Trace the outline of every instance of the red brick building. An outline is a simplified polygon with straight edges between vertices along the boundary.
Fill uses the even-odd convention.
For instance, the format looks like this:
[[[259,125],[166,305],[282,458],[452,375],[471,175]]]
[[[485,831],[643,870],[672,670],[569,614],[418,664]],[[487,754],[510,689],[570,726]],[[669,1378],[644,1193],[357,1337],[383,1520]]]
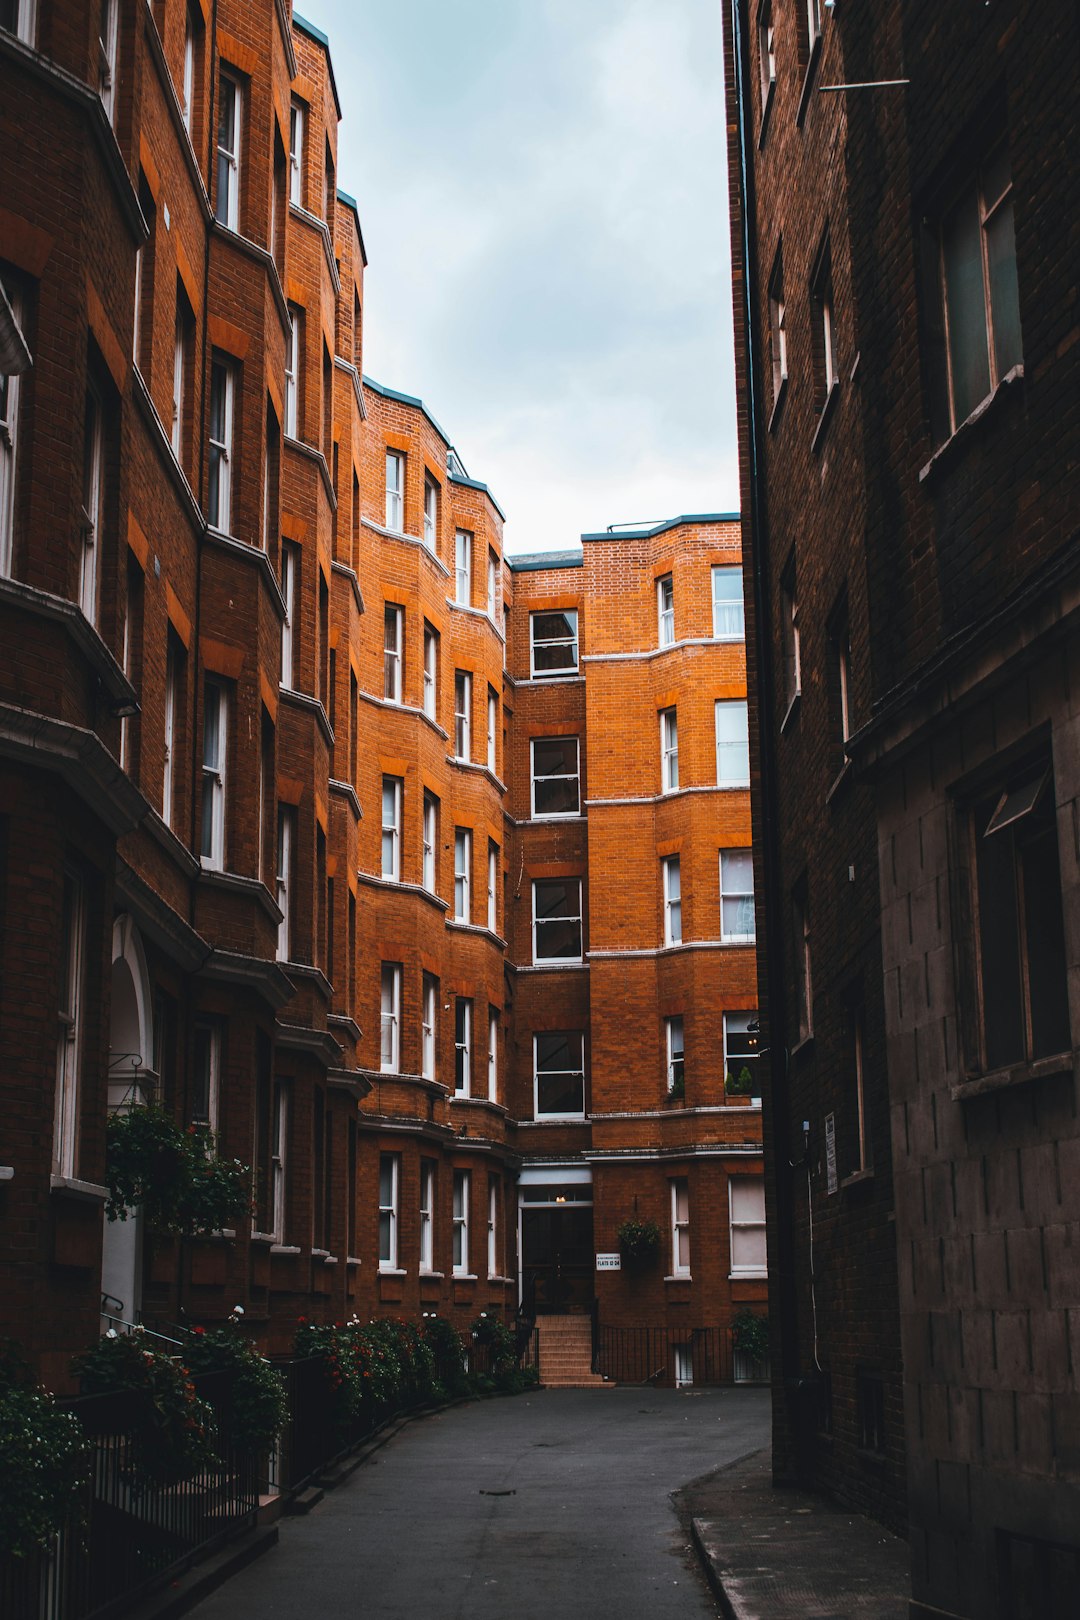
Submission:
[[[764,1115],[773,1285],[775,1464],[911,1530],[913,1614],[1072,1613],[1080,1562],[1076,1419],[1077,1222],[1076,1007],[1076,462],[1076,14],[1070,6],[944,7],[914,0],[889,8],[737,0],[726,16],[732,224],[740,262],[735,303],[751,657],[752,745],[762,941],[762,1023],[773,1075]]]
[[[224,1317],[237,1302],[265,1346],[287,1350],[297,1316],[450,1311],[463,1326],[480,1311],[584,1312],[598,1300],[599,1326],[663,1329],[667,1378],[724,1375],[732,1308],[765,1300],[760,1114],[746,1095],[726,1096],[725,1070],[750,1082],[756,1054],[739,522],[690,517],[634,534],[585,536],[582,555],[506,561],[500,509],[421,402],[362,377],[364,245],[355,203],[337,184],[338,95],[326,38],[278,4],[13,4],[0,22],[0,284],[0,1043],[6,1130],[0,1175],[0,1333],[21,1337],[54,1387],[106,1316],[157,1323]],[[254,1221],[198,1239],[150,1239],[140,1220],[103,1221],[107,1115],[152,1098],[256,1171]],[[612,1271],[620,1222],[635,1216],[660,1228],[660,1256],[634,1273]]]

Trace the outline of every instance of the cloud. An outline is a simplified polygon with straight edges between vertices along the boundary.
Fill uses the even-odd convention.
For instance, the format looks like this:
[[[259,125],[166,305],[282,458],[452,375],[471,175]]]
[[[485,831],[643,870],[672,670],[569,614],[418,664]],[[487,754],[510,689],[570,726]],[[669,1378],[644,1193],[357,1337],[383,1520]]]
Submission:
[[[454,438],[470,472],[490,484],[507,513],[510,547],[544,547],[619,518],[735,508],[737,499],[720,20],[712,0],[538,0],[527,6],[520,0],[404,0],[394,9],[326,0],[314,21],[329,34],[344,111],[338,173],[358,198],[371,263],[366,282],[366,370],[385,383],[421,395]]]

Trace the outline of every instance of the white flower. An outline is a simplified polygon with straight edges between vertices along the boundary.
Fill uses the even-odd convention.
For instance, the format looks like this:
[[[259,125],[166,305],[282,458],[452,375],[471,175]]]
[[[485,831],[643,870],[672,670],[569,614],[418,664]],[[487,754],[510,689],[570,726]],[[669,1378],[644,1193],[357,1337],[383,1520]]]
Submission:
[[[114,1328],[110,1327],[104,1336],[109,1339],[115,1339],[119,1336]]]
[[[237,1316],[241,1316],[245,1315],[244,1308],[238,1304],[234,1306],[232,1315]]]

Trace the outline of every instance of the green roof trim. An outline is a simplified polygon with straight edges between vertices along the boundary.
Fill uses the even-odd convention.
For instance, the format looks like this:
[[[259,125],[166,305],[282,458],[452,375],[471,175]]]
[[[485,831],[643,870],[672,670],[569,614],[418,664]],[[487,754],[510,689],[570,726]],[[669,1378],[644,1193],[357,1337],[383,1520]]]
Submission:
[[[449,451],[455,447],[445,431],[431,413],[422,399],[381,384],[365,374],[362,379],[363,385],[382,397],[404,404],[420,411],[442,439]],[[448,480],[482,492],[488,497],[501,518],[506,522],[506,516],[487,485],[471,478],[448,472]]]
[[[452,474],[448,472],[448,481],[477,491],[486,495],[502,520],[506,522],[506,515],[486,483],[461,475]]]
[[[337,89],[330,49],[330,42],[327,35],[306,19],[294,11],[292,18],[293,25],[324,48],[327,54],[327,62],[331,86],[339,119],[342,117],[342,107]]]
[[[648,527],[637,529],[620,528],[613,530],[585,533],[581,535],[581,541],[609,541],[621,539],[633,539],[653,537],[683,525],[694,524],[728,522],[741,522],[740,512],[729,513],[684,514]]]
[[[556,568],[583,567],[583,550],[577,548],[565,550],[514,555],[506,554],[504,559],[512,572],[526,572],[541,571]]]
[[[354,215],[359,243],[364,266],[368,265],[368,259],[364,242],[358,207],[356,199],[339,187],[336,194],[338,201],[350,209]]]

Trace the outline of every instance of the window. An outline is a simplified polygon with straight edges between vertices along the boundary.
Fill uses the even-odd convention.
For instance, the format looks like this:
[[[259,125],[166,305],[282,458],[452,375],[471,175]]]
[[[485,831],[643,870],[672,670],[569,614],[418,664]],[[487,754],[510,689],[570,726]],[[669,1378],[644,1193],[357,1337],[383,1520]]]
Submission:
[[[176,321],[173,331],[172,423],[169,430],[169,440],[174,455],[179,462],[183,459],[184,425],[184,376],[187,366],[188,324],[179,285],[176,290]]]
[[[436,1076],[436,1030],[438,982],[434,976],[426,972],[422,976],[422,1039],[421,1072],[424,1078],[434,1080]]]
[[[498,606],[498,559],[495,553],[489,549],[488,556],[487,569],[486,611],[493,622],[497,622]]]
[[[218,1128],[218,1109],[221,1071],[222,1031],[218,1021],[200,1020],[194,1024],[193,1035],[191,1120],[194,1124],[207,1126],[215,1132]]]
[[[101,100],[110,122],[115,123],[118,49],[118,0],[101,0],[99,15],[98,64],[98,84]]]
[[[848,610],[845,596],[830,616],[828,627],[829,694],[831,727],[839,763],[844,761],[844,746],[852,733],[851,710],[851,654]]]
[[[13,565],[16,461],[21,384],[19,372],[0,373],[0,577],[10,577]],[[9,302],[16,326],[20,326],[24,315],[21,293],[8,283],[2,288]]]
[[[273,1101],[270,1124],[270,1148],[269,1171],[270,1190],[269,1233],[279,1242],[284,1240],[285,1226],[287,1175],[288,1121],[288,1087],[282,1080],[274,1080]]]
[[[689,1210],[689,1198],[688,1179],[676,1178],[670,1183],[671,1195],[672,1275],[690,1277]]]
[[[489,1008],[488,1043],[488,1100],[496,1103],[498,1099],[498,1057],[499,1015],[496,1008]]]
[[[783,689],[785,704],[785,716],[801,693],[801,652],[796,580],[795,555],[793,551],[780,580],[780,631]]]
[[[400,606],[386,604],[384,611],[384,697],[388,700],[400,703],[402,699],[403,681],[402,658],[404,626],[404,610]]]
[[[498,697],[494,690],[489,687],[487,697],[487,737],[486,760],[487,768],[492,774],[496,774],[496,763],[498,712]]]
[[[224,688],[215,681],[207,680],[205,686],[203,728],[201,857],[204,865],[212,869],[223,870],[225,865],[225,813],[228,704]]]
[[[493,933],[497,933],[497,880],[499,851],[498,846],[489,840],[488,849],[487,880],[487,928]]]
[[[388,449],[386,453],[386,527],[398,534],[404,531],[404,501],[405,457],[401,452]]]
[[[949,433],[958,427],[1022,359],[1010,160],[1007,145],[1001,144],[990,155],[941,217],[937,238],[940,317],[944,330],[944,354]]]
[[[685,1093],[684,1038],[684,1020],[682,1015],[669,1016],[664,1019],[667,1071],[667,1086],[668,1094],[677,1098],[683,1097]]]
[[[455,997],[455,1095],[469,1097],[471,1089],[472,1001],[466,997]]]
[[[425,792],[423,803],[422,848],[422,886],[432,894],[436,889],[436,863],[438,808],[438,800],[430,792]]]
[[[235,367],[221,355],[214,354],[211,369],[207,522],[222,533],[231,533],[232,473],[234,422]]]
[[[298,377],[300,350],[301,315],[297,307],[291,303],[288,307],[289,318],[286,336],[285,359],[284,428],[285,436],[295,439],[298,437],[299,394]]]
[[[1018,767],[975,800],[965,818],[974,873],[969,881],[975,930],[974,986],[965,986],[965,1042],[969,1069],[992,1071],[1071,1050],[1062,892],[1052,768],[1045,756]]]
[[[812,1033],[812,1016],[813,1004],[810,917],[807,885],[805,878],[797,884],[792,892],[793,957],[795,973],[799,1039],[805,1041]]]
[[[752,850],[748,849],[722,849],[720,855],[721,940],[733,943],[749,943],[755,940],[755,924]]]
[[[534,1112],[536,1118],[584,1118],[584,1098],[583,1035],[580,1031],[539,1033],[534,1035]]]
[[[662,859],[662,873],[664,916],[664,944],[668,946],[680,944],[682,939],[681,892],[680,861],[678,855]]]
[[[185,9],[185,26],[181,95],[181,105],[184,124],[190,139],[194,142],[194,104],[196,91],[197,23],[190,2]]]
[[[400,1171],[400,1155],[380,1153],[379,1166],[379,1271],[395,1271],[398,1267],[398,1210]]]
[[[769,329],[773,409],[777,409],[788,374],[786,344],[786,308],[784,292],[782,250],[778,249],[769,284]]]
[[[677,712],[675,708],[660,711],[661,784],[662,792],[669,793],[678,789],[679,783]]]
[[[487,1269],[489,1278],[494,1278],[500,1275],[500,1269],[498,1263],[498,1237],[497,1220],[500,1186],[499,1178],[489,1174],[488,1183],[487,1257]]]
[[[36,20],[36,0],[3,0],[0,10],[0,27],[12,32],[21,40],[31,45],[35,44]]]
[[[455,674],[455,756],[460,760],[470,761],[471,757],[471,700],[472,678],[469,672],[457,670]]]
[[[764,1180],[759,1177],[734,1176],[729,1179],[731,1277],[746,1276],[763,1277],[767,1275]]]
[[[538,963],[544,961],[582,961],[582,947],[581,880],[577,878],[536,880],[533,884],[533,960]]]
[[[724,1062],[726,1087],[746,1095],[757,1096],[762,1093],[757,1069],[760,1053],[757,1011],[724,1012]]]
[[[833,288],[831,268],[831,249],[827,236],[820,250],[811,279],[810,294],[812,323],[814,338],[814,379],[816,408],[823,410],[838,382]]]
[[[533,613],[530,617],[531,643],[531,673],[533,677],[563,677],[576,675],[578,671],[578,617],[576,609]]]
[[[850,1134],[850,1172],[858,1174],[870,1170],[873,1164],[873,1152],[864,1063],[864,1019],[862,1007],[854,1007],[850,1013],[849,1037],[852,1113],[852,1130]]]
[[[532,817],[539,818],[562,816],[580,815],[579,747],[577,738],[545,738],[533,738],[531,745],[531,761]]]
[[[423,636],[423,712],[430,720],[437,720],[437,681],[439,636],[432,626],[425,622]]]
[[[772,9],[771,0],[765,0],[759,10],[757,23],[761,104],[761,115],[764,120],[776,79],[775,34],[772,18]]]
[[[306,107],[299,101],[293,98],[290,109],[289,134],[289,202],[298,206],[303,206],[304,147],[306,120]]]
[[[98,582],[100,549],[103,536],[104,510],[104,432],[102,400],[92,384],[87,390],[85,399],[82,510],[82,545],[80,567],[79,604],[86,618],[95,626],[98,622]]]
[[[812,52],[820,37],[822,29],[822,21],[821,0],[805,0],[807,31],[807,43],[808,51]]]
[[[437,544],[438,486],[430,476],[425,473],[424,490],[423,541],[429,550],[435,553]]]
[[[299,627],[298,618],[298,592],[300,561],[300,548],[291,542],[282,540],[281,549],[282,591],[285,607],[281,638],[281,686],[287,689],[294,689],[296,675],[295,658]]]
[[[471,601],[471,575],[473,535],[467,531],[457,529],[455,539],[455,601],[460,604],[468,605]]]
[[[472,850],[472,833],[469,828],[455,828],[455,863],[454,916],[456,920],[467,922],[471,921],[471,902],[470,898]]]
[[[453,1274],[462,1276],[469,1275],[469,1221],[470,1173],[465,1170],[453,1170],[453,1201],[452,1205],[453,1225]]]
[[[162,818],[167,826],[173,828],[176,812],[175,769],[177,756],[179,708],[181,700],[181,664],[182,658],[171,630],[167,640],[164,707],[164,750],[162,792]]]
[[[658,627],[658,645],[664,647],[673,645],[675,640],[673,578],[670,573],[657,579]]]
[[[57,1003],[58,1025],[52,1173],[73,1178],[78,1168],[78,1115],[85,1014],[86,896],[82,878],[66,867],[63,873],[61,932],[60,977]]]
[[[434,1222],[436,1166],[432,1160],[422,1159],[420,1163],[420,1192],[419,1205],[420,1223],[419,1266],[420,1272],[431,1272],[434,1268]]]
[[[749,786],[750,776],[747,704],[745,700],[723,701],[715,703],[715,718],[717,769],[717,782],[720,787],[736,788]]]
[[[400,1063],[401,965],[384,963],[381,970],[381,1004],[380,1023],[381,1027],[380,1068],[382,1072],[399,1072]]]
[[[745,632],[742,570],[738,567],[713,567],[711,571],[712,580],[713,634],[715,639],[729,641],[743,641]]]
[[[382,827],[381,850],[381,877],[398,882],[401,876],[401,853],[400,846],[402,819],[403,779],[384,775],[382,779]]]
[[[217,189],[215,216],[219,223],[234,231],[239,231],[240,135],[242,116],[242,90],[239,80],[223,68],[220,77],[217,146]]]
[[[283,961],[292,960],[291,907],[292,874],[296,818],[295,810],[291,806],[280,805],[278,809],[276,869],[276,898],[278,907],[282,914],[278,930],[277,959]]]

